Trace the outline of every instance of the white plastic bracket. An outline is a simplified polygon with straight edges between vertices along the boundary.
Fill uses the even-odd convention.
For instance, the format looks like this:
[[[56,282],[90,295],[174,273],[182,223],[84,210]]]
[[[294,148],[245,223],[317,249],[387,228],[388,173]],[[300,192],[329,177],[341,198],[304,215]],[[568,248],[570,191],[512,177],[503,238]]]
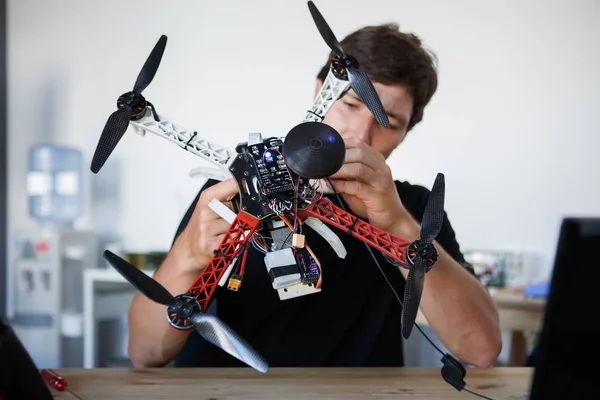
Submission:
[[[190,170],[189,175],[192,178],[204,178],[213,179],[219,181],[223,181],[227,179],[231,178],[231,175],[225,170],[214,168],[201,166]]]
[[[208,204],[210,208],[222,218],[232,225],[236,217],[236,214],[224,204],[214,197]]]
[[[259,132],[252,132],[254,133],[249,133],[248,138],[248,143],[247,141],[248,146],[259,144],[263,142],[262,134]]]
[[[343,259],[347,256],[347,251],[339,237],[324,223],[318,219],[313,217],[308,217],[304,222],[314,230],[328,242],[336,253],[338,257]]]
[[[229,265],[225,272],[218,283],[219,286],[223,287],[226,282],[227,282],[230,275],[232,271],[234,265],[236,264],[238,257],[235,257]]]

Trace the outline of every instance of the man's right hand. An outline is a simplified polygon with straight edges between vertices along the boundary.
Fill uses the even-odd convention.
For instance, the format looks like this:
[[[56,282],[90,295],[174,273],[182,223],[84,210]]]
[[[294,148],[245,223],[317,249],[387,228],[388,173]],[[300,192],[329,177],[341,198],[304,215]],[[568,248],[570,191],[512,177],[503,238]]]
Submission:
[[[203,190],[185,229],[178,237],[166,258],[154,275],[154,279],[161,284],[173,295],[183,293],[190,287],[213,257],[213,250],[217,249],[228,229],[230,224],[209,208],[208,203],[215,198],[223,202],[231,200],[239,193],[237,184],[233,178]],[[128,353],[134,367],[149,367],[164,366],[174,359],[184,346],[187,336],[172,328],[165,317],[166,307],[150,300],[139,292],[133,300],[129,313],[129,344]]]
[[[180,267],[182,272],[203,270],[213,257],[213,251],[218,248],[225,234],[230,227],[230,223],[226,221],[211,209],[208,205],[214,198],[224,203],[233,199],[239,194],[239,188],[234,178],[230,178],[205,189],[201,194],[189,222],[174,244],[174,250],[178,252],[178,258],[180,262]]]

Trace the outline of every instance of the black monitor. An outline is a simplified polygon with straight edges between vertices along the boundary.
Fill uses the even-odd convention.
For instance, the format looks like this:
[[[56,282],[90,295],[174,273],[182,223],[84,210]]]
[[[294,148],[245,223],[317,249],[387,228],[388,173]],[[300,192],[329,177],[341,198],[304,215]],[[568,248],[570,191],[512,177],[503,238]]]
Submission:
[[[40,372],[19,339],[15,334],[10,325],[4,322],[0,319],[0,399],[5,400],[23,400],[27,399],[44,400],[52,400],[53,396],[43,379]]]
[[[536,358],[530,400],[563,399],[600,399],[600,378],[598,364],[600,360],[600,328],[596,319],[600,314],[600,218],[566,218],[562,221],[542,328],[536,348]]]

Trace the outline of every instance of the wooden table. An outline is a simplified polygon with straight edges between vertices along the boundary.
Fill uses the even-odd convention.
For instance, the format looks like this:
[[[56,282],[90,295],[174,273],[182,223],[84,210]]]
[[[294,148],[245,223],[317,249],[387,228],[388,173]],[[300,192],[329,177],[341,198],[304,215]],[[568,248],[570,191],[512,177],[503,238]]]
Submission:
[[[546,299],[540,298],[527,298],[523,296],[522,291],[515,289],[500,289],[494,288],[490,292],[495,303],[498,309],[501,329],[511,333],[511,337],[509,363],[510,366],[522,366],[525,364],[528,352],[528,342],[527,335],[530,333],[537,334],[541,329],[545,309]],[[429,324],[420,311],[417,317],[417,323],[424,325]]]
[[[500,320],[500,324],[503,330],[511,332],[510,366],[522,366],[526,361],[528,350],[528,344],[527,333],[536,334],[541,331],[545,308],[546,303],[546,299],[540,298],[525,298],[519,290],[502,289],[492,294],[498,308]]]
[[[218,400],[233,399],[345,399],[377,399],[468,400],[477,398],[466,392],[459,392],[441,379],[440,368],[403,367],[405,368],[272,368],[264,375],[249,368],[180,369],[170,368],[148,369],[59,369],[55,371],[67,380],[69,392],[53,392],[56,399],[81,399],[85,400],[116,399],[167,399],[171,400],[188,399]],[[468,369],[466,378],[467,388],[497,400],[527,400],[533,370],[529,368],[502,367],[486,369]]]

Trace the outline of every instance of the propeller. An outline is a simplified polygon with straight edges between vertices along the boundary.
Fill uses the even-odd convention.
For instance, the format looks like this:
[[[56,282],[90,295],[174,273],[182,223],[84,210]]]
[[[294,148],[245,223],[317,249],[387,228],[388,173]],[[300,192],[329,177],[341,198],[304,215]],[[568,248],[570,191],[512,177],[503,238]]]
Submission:
[[[437,260],[438,255],[433,242],[439,233],[442,227],[444,216],[444,201],[445,183],[443,174],[438,173],[427,202],[421,225],[420,239],[415,241],[409,246],[408,253],[408,257],[412,264],[409,270],[404,295],[402,317],[402,335],[406,340],[410,335],[418,312],[424,284],[425,274]]]
[[[172,326],[180,330],[194,329],[206,340],[260,372],[267,372],[268,364],[250,345],[225,323],[215,316],[203,313],[194,298],[188,294],[180,295],[175,297],[158,282],[125,260],[106,249],[103,254],[104,258],[130,283],[138,290],[152,301],[167,306],[168,319]]]
[[[366,74],[359,70],[358,61],[353,56],[349,55],[344,52],[340,43],[320,12],[312,1],[308,1],[308,6],[314,21],[323,39],[330,48],[336,55],[332,61],[334,70],[338,74],[340,79],[348,79],[350,86],[373,114],[380,125],[384,127],[389,127],[389,121],[380,99],[372,83]]]
[[[152,81],[160,64],[167,42],[167,37],[163,34],[159,39],[142,68],[133,87],[132,91],[126,93],[119,97],[117,104],[118,109],[110,115],[105,125],[95,151],[91,165],[91,171],[96,174],[103,166],[128,128],[129,122],[135,117],[141,114],[146,109],[147,103],[142,94],[142,93]]]

